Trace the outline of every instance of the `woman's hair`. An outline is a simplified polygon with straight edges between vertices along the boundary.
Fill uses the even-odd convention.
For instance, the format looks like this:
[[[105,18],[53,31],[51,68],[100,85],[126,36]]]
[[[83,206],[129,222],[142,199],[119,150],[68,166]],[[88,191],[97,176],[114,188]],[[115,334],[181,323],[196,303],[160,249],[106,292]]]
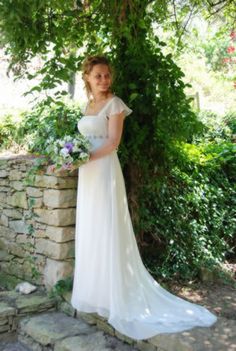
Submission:
[[[111,74],[112,77],[113,75],[112,68],[108,59],[104,56],[90,56],[85,59],[82,65],[82,77],[85,83],[85,87],[88,98],[89,98],[91,93],[91,89],[90,85],[85,78],[85,75],[90,73],[95,65],[100,64],[102,64],[107,65],[109,70]]]

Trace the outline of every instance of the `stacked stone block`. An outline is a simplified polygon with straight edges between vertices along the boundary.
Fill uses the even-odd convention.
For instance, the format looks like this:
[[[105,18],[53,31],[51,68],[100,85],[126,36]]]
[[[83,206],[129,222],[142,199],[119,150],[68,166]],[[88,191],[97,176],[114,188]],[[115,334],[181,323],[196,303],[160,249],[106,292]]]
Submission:
[[[74,245],[77,179],[77,171],[71,174],[67,172],[59,172],[56,174],[38,174],[34,177],[29,178],[28,173],[35,161],[35,158],[31,156],[12,156],[5,158],[0,158],[0,277],[2,281],[6,277],[15,277],[22,280],[26,280],[39,285],[45,285],[47,289],[51,288],[57,281],[73,274],[74,260]],[[4,281],[0,285],[4,285]]]
[[[37,291],[29,295],[23,295],[14,291],[8,291],[0,292],[0,335],[9,332],[14,332],[17,330],[19,323],[22,318],[31,316],[35,314],[42,314],[45,312],[56,311],[57,302],[56,298],[51,298],[46,296],[44,292]]]

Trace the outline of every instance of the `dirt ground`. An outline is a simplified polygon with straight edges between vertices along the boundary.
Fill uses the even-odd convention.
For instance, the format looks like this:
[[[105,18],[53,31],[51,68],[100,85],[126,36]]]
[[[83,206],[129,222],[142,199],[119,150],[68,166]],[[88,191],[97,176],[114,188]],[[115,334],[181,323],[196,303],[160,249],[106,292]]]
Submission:
[[[217,315],[228,319],[232,319],[236,320],[236,290],[234,287],[227,284],[219,283],[204,283],[186,284],[185,286],[174,283],[171,287],[171,292],[177,295],[190,301],[204,306]]]

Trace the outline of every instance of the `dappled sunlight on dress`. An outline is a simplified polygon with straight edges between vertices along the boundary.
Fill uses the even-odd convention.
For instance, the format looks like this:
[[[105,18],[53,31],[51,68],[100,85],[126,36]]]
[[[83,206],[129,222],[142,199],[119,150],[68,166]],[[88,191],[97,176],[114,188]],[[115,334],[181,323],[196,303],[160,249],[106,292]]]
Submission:
[[[121,333],[135,339],[146,339],[158,334],[178,332],[190,329],[196,326],[208,327],[216,322],[217,317],[202,306],[192,303],[172,294],[160,286],[147,271],[142,261],[135,238],[128,206],[125,185],[121,168],[116,149],[109,154],[83,165],[79,169],[76,220],[75,255],[75,266],[73,288],[71,302],[73,307],[79,311],[88,312],[95,312],[107,318],[109,323]],[[125,111],[125,118],[132,112],[119,97],[113,96],[97,115],[91,115],[83,116],[78,123],[78,128],[81,133],[89,138],[92,144],[91,150],[98,148],[106,141],[108,130],[108,118],[114,118],[117,113]]]

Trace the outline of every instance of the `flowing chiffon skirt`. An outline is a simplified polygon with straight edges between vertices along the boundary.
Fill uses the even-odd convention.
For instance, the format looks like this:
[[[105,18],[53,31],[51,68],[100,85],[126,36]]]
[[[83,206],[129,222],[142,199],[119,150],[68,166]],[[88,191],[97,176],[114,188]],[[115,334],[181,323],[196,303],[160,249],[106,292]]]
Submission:
[[[76,223],[75,254],[76,259],[75,263],[74,280],[71,302],[72,306],[79,311],[88,312],[95,312],[105,317],[112,326],[121,333],[137,340],[146,339],[161,333],[173,333],[191,329],[198,326],[208,327],[216,322],[217,317],[204,307],[187,301],[172,294],[160,286],[158,282],[154,280],[145,267],[140,256],[135,237],[128,207],[124,178],[116,150],[110,154],[84,165],[79,168]],[[102,144],[102,140],[95,139],[93,146],[97,147]]]

